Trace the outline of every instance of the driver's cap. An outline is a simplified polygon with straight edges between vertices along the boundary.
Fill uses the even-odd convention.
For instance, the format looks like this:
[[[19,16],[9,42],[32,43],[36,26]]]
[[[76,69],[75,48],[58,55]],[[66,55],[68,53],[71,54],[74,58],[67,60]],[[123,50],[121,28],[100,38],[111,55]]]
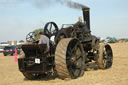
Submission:
[[[39,32],[40,35],[43,35],[43,32]]]

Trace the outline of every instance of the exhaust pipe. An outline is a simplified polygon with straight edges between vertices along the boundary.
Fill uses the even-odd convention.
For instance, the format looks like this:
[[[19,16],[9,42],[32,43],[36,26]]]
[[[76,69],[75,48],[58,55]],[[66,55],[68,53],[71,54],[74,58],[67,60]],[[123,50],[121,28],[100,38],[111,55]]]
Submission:
[[[82,9],[83,11],[83,17],[84,21],[89,29],[90,31],[90,8],[84,8]]]

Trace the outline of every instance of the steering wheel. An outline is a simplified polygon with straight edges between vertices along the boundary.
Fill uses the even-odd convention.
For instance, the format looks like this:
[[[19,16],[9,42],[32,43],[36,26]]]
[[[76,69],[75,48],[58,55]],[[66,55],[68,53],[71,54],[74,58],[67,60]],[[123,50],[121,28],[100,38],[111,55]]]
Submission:
[[[58,28],[57,24],[54,22],[50,22],[46,23],[46,24],[44,28],[44,35],[48,36],[49,38],[57,33],[59,29]]]
[[[35,33],[34,32],[30,32],[26,37],[26,41],[29,42],[34,42],[35,40],[35,35],[34,37]]]

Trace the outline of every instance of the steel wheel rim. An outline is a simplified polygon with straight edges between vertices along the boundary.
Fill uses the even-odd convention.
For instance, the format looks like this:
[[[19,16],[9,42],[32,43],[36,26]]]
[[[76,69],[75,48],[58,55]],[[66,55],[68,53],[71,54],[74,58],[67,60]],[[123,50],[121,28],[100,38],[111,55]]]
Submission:
[[[69,44],[67,51],[67,67],[72,78],[76,78],[80,76],[82,71],[83,71],[83,62],[82,64],[83,58],[82,53],[82,49],[79,42],[77,41],[76,40],[76,45],[73,47],[72,43]]]
[[[103,63],[105,68],[106,68],[112,65],[113,58],[111,52],[111,50],[109,48],[105,47],[104,46],[103,57]]]

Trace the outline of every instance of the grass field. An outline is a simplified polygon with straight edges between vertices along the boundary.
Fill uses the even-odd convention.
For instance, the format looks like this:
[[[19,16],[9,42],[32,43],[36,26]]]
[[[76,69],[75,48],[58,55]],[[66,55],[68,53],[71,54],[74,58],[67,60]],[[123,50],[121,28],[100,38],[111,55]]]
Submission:
[[[113,51],[114,56],[114,60],[112,68],[111,68],[107,70],[102,70],[86,71],[83,77],[73,80],[62,80],[57,78],[53,79],[46,80],[40,79],[42,80],[33,80],[35,81],[30,80],[26,80],[19,70],[18,69],[18,63],[14,62],[14,56],[3,56],[2,52],[1,54],[0,52],[0,85],[52,85],[50,84],[55,85],[128,85],[128,43],[117,43],[115,44],[111,44]]]

